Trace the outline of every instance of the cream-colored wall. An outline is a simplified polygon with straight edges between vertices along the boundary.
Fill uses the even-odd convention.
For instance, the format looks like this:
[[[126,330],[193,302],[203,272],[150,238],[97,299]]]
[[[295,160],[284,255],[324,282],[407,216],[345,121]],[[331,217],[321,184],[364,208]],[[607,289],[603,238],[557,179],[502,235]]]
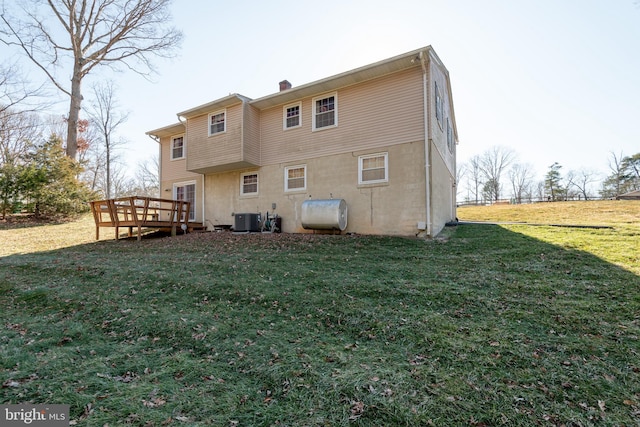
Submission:
[[[437,151],[432,150],[431,155],[431,167],[433,179],[431,183],[432,231],[432,235],[436,235],[440,233],[446,223],[455,219],[456,215],[455,190],[454,184],[455,176],[450,173],[448,166],[443,158],[439,155]]]
[[[208,225],[233,225],[233,213],[270,211],[273,203],[277,205],[276,212],[283,217],[284,232],[303,232],[300,215],[302,202],[310,198],[345,198],[349,209],[347,232],[410,235],[419,233],[418,222],[426,222],[424,91],[422,67],[414,67],[406,70],[318,95],[318,97],[335,95],[337,99],[337,127],[312,131],[313,97],[301,98],[301,127],[283,130],[283,105],[259,110],[246,101],[226,108],[226,133],[208,137],[208,114],[187,119],[187,160],[180,163],[162,163],[163,188],[187,177],[201,176],[186,171],[208,172],[203,181],[206,192],[205,219]],[[429,112],[427,128],[430,139],[431,211],[432,235],[439,233],[445,223],[455,217],[455,145],[452,152],[447,146],[446,118],[453,116],[451,96],[445,71],[437,62],[430,61],[427,75]],[[389,152],[389,182],[381,185],[358,186],[358,155]],[[284,167],[295,165],[307,165],[307,187],[305,191],[284,193]],[[259,194],[255,196],[240,196],[240,175],[255,170],[259,175]],[[436,120],[434,86],[436,80],[443,99],[444,118],[441,127]],[[202,201],[200,180],[196,179],[198,186],[198,201]]]
[[[243,136],[243,160],[250,163],[257,165],[261,164],[260,124],[260,111],[246,102],[243,106],[244,127]]]
[[[451,173],[455,176],[455,171],[456,167],[455,160],[455,142],[453,146],[453,151],[449,150],[447,143],[447,117],[452,127],[452,108],[451,95],[448,91],[447,79],[445,73],[435,61],[430,61],[430,83],[431,105],[430,113],[431,135],[435,148]],[[437,83],[438,88],[443,98],[443,112],[442,125],[439,124],[436,118],[435,93],[435,83]]]
[[[455,184],[456,170],[456,151],[455,136],[451,150],[447,143],[447,118],[453,132],[452,107],[451,95],[448,90],[449,86],[445,72],[436,61],[431,61],[429,67],[429,75],[430,113],[429,120],[430,124],[431,148],[430,152],[431,178],[431,219],[432,227],[431,234],[436,235],[440,233],[446,223],[455,219],[456,215]],[[443,102],[443,115],[441,124],[437,122],[436,111],[435,83],[437,83]]]
[[[285,162],[254,169],[259,175],[259,194],[255,196],[240,196],[240,174],[249,170],[207,175],[205,179],[207,194],[205,213],[208,220],[215,225],[233,225],[233,213],[272,211],[272,203],[276,204],[276,211],[282,218],[283,232],[312,232],[301,227],[301,203],[309,199],[343,198],[348,206],[348,225],[345,232],[369,234],[413,235],[418,233],[418,222],[424,222],[426,217],[425,211],[424,144],[420,141],[402,144],[318,157],[301,162]],[[358,156],[388,151],[389,169],[389,183],[358,186]],[[307,186],[306,191],[284,192],[284,167],[303,164],[307,166]]]
[[[209,114],[204,114],[187,120],[188,147],[186,169],[196,171],[205,171],[212,168],[233,164],[239,164],[247,161],[246,154],[250,160],[258,161],[259,157],[259,148],[255,147],[260,143],[255,138],[256,123],[252,125],[254,139],[245,139],[243,135],[245,123],[244,119],[245,103],[239,103],[225,109],[226,132],[220,133],[208,136]],[[254,120],[255,112],[251,111],[250,117]],[[216,110],[209,113],[216,113],[223,110]]]
[[[174,184],[195,181],[196,185],[196,222],[203,222],[202,206],[203,194],[202,175],[187,171],[186,166],[186,159],[171,160],[171,139],[179,135],[174,135],[170,137],[165,137],[160,139],[160,157],[161,171],[160,198],[174,198],[173,189]]]
[[[337,114],[338,126],[312,132],[313,97],[302,98],[302,126],[294,129],[283,130],[283,105],[261,111],[261,140],[262,150],[261,165],[267,165],[283,162],[300,160],[350,151],[374,148],[420,140],[424,138],[422,83],[422,75],[419,67],[338,90],[325,93],[319,96],[335,94],[337,98]]]

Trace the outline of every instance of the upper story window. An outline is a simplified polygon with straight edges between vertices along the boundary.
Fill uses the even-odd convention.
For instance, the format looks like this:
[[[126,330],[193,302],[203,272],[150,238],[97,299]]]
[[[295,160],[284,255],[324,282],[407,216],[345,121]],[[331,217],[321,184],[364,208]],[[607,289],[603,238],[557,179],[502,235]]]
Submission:
[[[258,174],[254,172],[246,173],[241,174],[240,191],[241,195],[254,195],[258,194]]]
[[[171,160],[181,159],[184,158],[184,138],[185,137],[181,136],[179,137],[175,137],[171,139]]]
[[[436,118],[442,130],[443,122],[443,100],[437,82],[435,82],[435,88]]]
[[[378,153],[369,155],[359,156],[359,163],[358,184],[367,184],[388,182],[388,153]]]
[[[285,191],[297,191],[306,189],[306,165],[302,165],[300,166],[295,166],[285,167]]]
[[[299,127],[301,126],[301,103],[287,106],[284,107],[284,129],[289,129]]]
[[[226,114],[225,110],[220,112],[217,112],[209,115],[209,136],[216,135],[214,134],[222,133],[226,131]]]
[[[313,130],[323,129],[324,128],[337,126],[337,95],[335,94],[329,96],[316,98],[313,99]]]

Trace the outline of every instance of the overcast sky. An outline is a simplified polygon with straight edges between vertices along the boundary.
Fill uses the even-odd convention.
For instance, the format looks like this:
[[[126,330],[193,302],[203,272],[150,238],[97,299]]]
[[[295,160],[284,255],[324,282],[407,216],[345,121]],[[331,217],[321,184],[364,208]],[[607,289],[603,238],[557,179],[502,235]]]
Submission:
[[[610,151],[630,155],[640,151],[640,0],[394,0],[255,1],[173,0],[174,24],[185,33],[180,56],[173,61],[156,61],[159,74],[150,82],[128,71],[115,75],[121,107],[131,113],[121,132],[131,143],[127,154],[132,163],[157,152],[157,145],[144,132],[177,122],[176,113],[235,92],[255,99],[278,91],[278,82],[285,78],[297,86],[426,46],[431,44],[450,72],[459,139],[458,154],[459,164],[497,144],[514,149],[522,163],[531,163],[541,178],[551,164],[559,161],[564,171],[588,168],[606,172]],[[61,115],[69,109],[66,102],[59,105]]]

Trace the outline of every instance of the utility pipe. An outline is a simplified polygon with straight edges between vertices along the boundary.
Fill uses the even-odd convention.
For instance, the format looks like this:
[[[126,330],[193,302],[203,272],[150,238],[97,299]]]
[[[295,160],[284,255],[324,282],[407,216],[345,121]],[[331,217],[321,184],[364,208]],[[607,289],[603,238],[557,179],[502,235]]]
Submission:
[[[423,73],[423,91],[424,127],[425,149],[425,182],[426,212],[426,232],[429,237],[432,233],[431,212],[431,193],[430,189],[431,185],[431,168],[430,161],[431,155],[429,125],[430,121],[429,119],[430,105],[428,97],[429,89],[427,60],[425,51],[420,51],[419,56]]]

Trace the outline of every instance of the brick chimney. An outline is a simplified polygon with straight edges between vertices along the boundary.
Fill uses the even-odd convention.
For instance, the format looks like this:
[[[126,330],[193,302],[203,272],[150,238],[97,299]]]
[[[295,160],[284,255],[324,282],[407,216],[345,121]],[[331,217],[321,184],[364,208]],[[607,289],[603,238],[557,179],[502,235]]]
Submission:
[[[279,85],[280,91],[291,89],[292,85],[288,80],[284,80],[280,82],[279,81]]]

